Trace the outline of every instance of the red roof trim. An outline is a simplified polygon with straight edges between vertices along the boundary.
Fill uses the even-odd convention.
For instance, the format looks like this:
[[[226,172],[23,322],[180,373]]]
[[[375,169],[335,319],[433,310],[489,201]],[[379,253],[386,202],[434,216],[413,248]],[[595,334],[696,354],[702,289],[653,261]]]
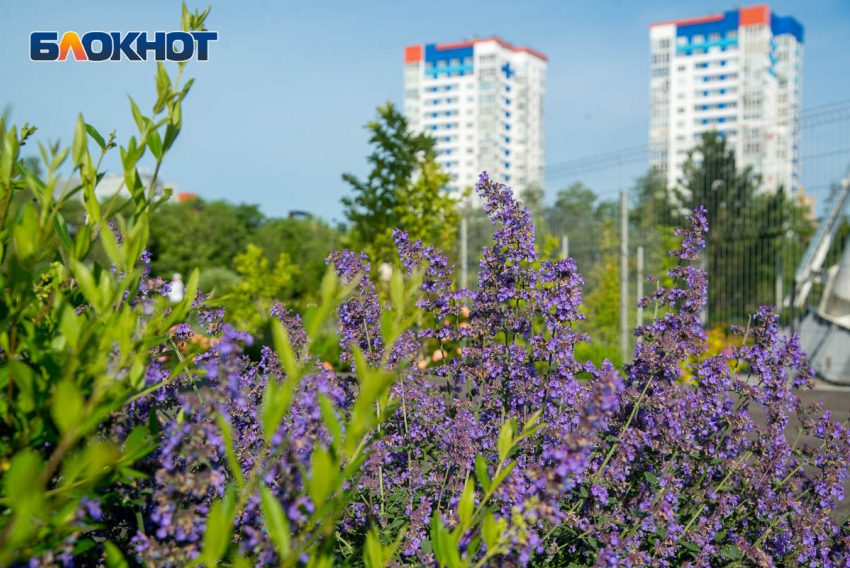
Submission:
[[[745,26],[758,25],[762,24],[766,25],[770,23],[770,11],[769,6],[764,4],[740,8],[739,11],[739,18],[740,26]]]
[[[405,63],[408,63],[421,61],[422,57],[422,45],[421,44],[417,45],[405,46],[405,52],[404,59]]]
[[[650,28],[658,26],[673,24],[673,25],[680,26],[704,23],[723,20],[724,16],[723,14],[713,14],[711,15],[675,20],[660,22],[650,24]]]
[[[440,50],[455,49],[473,46],[473,44],[491,41],[495,41],[504,47],[515,52],[525,52],[537,57],[544,61],[548,61],[548,57],[540,52],[527,47],[518,47],[498,37],[494,36],[495,37],[484,38],[460,42],[441,44],[436,45],[435,49]]]
[[[434,47],[438,50],[445,50],[463,48],[473,46],[476,41],[468,41],[440,44],[439,44]]]

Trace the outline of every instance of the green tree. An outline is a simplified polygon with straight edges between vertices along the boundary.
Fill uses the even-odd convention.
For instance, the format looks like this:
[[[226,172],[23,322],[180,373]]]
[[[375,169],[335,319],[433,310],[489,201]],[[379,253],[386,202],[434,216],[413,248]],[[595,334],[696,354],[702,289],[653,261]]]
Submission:
[[[688,152],[681,181],[683,202],[686,211],[699,206],[705,206],[710,229],[705,256],[705,266],[709,274],[708,310],[711,321],[719,320],[739,322],[746,319],[748,310],[745,303],[758,301],[753,290],[753,279],[749,278],[753,260],[747,253],[751,251],[760,228],[749,223],[750,212],[757,189],[756,180],[751,167],[738,168],[734,149],[728,143],[727,139],[712,131],[704,133],[696,147]]]
[[[275,265],[272,268],[262,249],[250,243],[245,250],[234,258],[235,269],[242,282],[230,288],[226,315],[227,319],[235,323],[238,329],[243,329],[253,333],[269,319],[274,300],[283,302],[293,280],[299,273],[298,267],[292,263],[290,257],[285,252],[281,252]]]
[[[594,210],[594,205],[598,197],[594,191],[583,183],[579,181],[574,183],[558,192],[554,206],[556,210],[568,216],[576,218],[586,216],[588,212]]]
[[[555,203],[545,210],[546,223],[552,233],[560,237],[566,235],[569,239],[569,255],[577,261],[580,270],[588,275],[592,268],[600,259],[600,251],[603,246],[603,233],[605,221],[608,216],[606,202],[598,203],[598,196],[593,190],[581,182],[577,182],[557,192]]]
[[[660,226],[680,226],[683,221],[680,208],[677,204],[682,202],[681,194],[673,188],[668,188],[664,173],[656,168],[651,168],[646,174],[637,179],[631,191],[630,218],[631,225],[641,229],[645,229]]]
[[[583,311],[587,317],[580,323],[579,328],[590,335],[590,342],[576,344],[576,354],[581,358],[589,359],[599,366],[606,358],[616,365],[620,366],[619,335],[619,276],[620,272],[617,229],[613,220],[608,220],[601,225],[601,256],[587,275],[587,284],[583,299]]]
[[[318,219],[268,219],[256,231],[251,241],[264,251],[267,259],[271,262],[276,261],[283,252],[296,261],[299,269],[299,276],[293,279],[285,294],[288,303],[299,310],[303,310],[307,303],[317,301],[321,282],[327,268],[325,261],[330,251],[339,248],[342,232],[339,227],[333,227]]]
[[[710,230],[707,241],[706,265],[709,275],[709,322],[718,321],[745,323],[750,315],[759,305],[776,302],[774,287],[778,269],[788,274],[796,264],[802,251],[795,241],[800,234],[806,234],[812,230],[802,207],[782,188],[772,192],[759,191],[760,178],[754,172],[751,166],[739,167],[736,161],[735,151],[725,138],[708,131],[688,156],[681,181],[683,202],[688,210],[700,205],[706,208]]]
[[[656,168],[651,168],[645,175],[638,178],[631,190],[631,199],[629,215],[630,238],[633,250],[638,246],[643,247],[644,261],[644,274],[664,278],[668,270],[676,265],[676,260],[666,252],[678,247],[678,241],[675,235],[675,229],[685,224],[681,206],[682,198],[675,188],[668,188],[665,175]],[[650,295],[654,290],[654,286],[648,287],[644,286],[644,295]],[[629,261],[636,261],[634,256]]]
[[[207,202],[199,198],[182,202],[165,204],[151,221],[150,250],[153,256],[153,270],[154,274],[167,275],[176,272],[186,275],[193,266],[202,270],[218,266],[231,266],[234,258],[247,246],[252,234],[261,224],[264,218],[255,205],[234,205],[221,201]]]
[[[682,188],[687,211],[702,205],[708,210],[707,218],[713,234],[740,234],[748,229],[745,223],[745,213],[752,205],[758,186],[752,167],[748,166],[738,169],[734,148],[730,146],[726,138],[712,132],[704,132],[697,146],[689,151],[683,169]]]
[[[352,195],[343,198],[344,213],[351,226],[346,244],[352,248],[369,252],[375,266],[380,262],[395,262],[396,255],[392,240],[392,230],[397,227],[409,231],[412,240],[418,239],[439,246],[445,250],[453,246],[459,218],[455,201],[444,190],[450,179],[438,166],[434,149],[435,141],[425,134],[412,132],[405,117],[389,102],[378,108],[378,117],[366,125],[374,149],[367,159],[372,168],[367,178],[362,180],[349,173],[343,174],[343,179],[352,187]]]

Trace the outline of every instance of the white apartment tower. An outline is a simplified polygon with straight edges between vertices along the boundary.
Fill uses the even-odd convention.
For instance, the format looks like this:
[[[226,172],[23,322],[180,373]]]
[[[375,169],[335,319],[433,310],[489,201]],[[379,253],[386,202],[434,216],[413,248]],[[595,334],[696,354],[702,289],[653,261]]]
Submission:
[[[681,178],[683,165],[689,151],[706,131],[715,131],[734,147],[738,166],[750,165],[762,181],[761,188],[769,193],[781,186],[794,192],[800,183],[800,121],[803,43],[803,26],[792,17],[775,15],[767,5],[758,5],[709,16],[651,24],[650,29],[650,90],[651,108],[649,134],[651,165],[666,173],[668,186],[674,187]]]
[[[543,104],[547,58],[537,51],[524,47],[516,47],[497,37],[446,44],[411,45],[405,48],[404,111],[412,130],[429,134],[435,138],[438,161],[451,177],[447,190],[456,194],[476,184],[480,172],[486,170],[491,178],[510,186],[517,192],[532,184],[543,185],[544,152],[543,147]]]

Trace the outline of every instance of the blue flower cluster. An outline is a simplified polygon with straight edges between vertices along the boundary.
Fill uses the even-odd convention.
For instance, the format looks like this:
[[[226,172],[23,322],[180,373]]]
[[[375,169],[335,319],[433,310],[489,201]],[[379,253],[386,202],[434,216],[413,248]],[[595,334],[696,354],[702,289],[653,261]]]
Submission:
[[[581,318],[583,280],[574,261],[538,259],[530,215],[506,187],[482,174],[476,189],[496,228],[492,244],[482,251],[477,290],[458,289],[446,256],[397,229],[393,234],[404,272],[419,283],[416,325],[388,342],[381,323],[389,310],[371,279],[366,255],[334,251],[327,260],[350,293],[336,306],[342,361],[355,370],[355,361],[396,374],[390,415],[373,438],[358,475],[341,486],[351,499],[335,528],[307,522],[323,503],[312,502],[307,473],[318,450],[328,449],[339,434],[328,430],[327,412],[353,416],[358,388],[311,355],[300,317],[276,303],[271,314],[285,327],[295,357],[308,371],[295,386],[290,407],[269,440],[262,424],[268,382],[287,378],[279,354],[264,346],[260,363],[252,363],[242,351],[254,338],[222,324],[223,312],[200,295],[193,302],[205,331],[217,340],[193,360],[199,376],[170,377],[155,358],[144,375],[147,385],[165,385],[134,401],[111,425],[113,434],[126,436],[134,425],[156,423],[160,445],[138,468],[149,476],[113,489],[108,502],[92,498],[81,505],[81,516],[126,529],[134,557],[144,565],[181,566],[200,558],[210,507],[238,480],[257,475],[282,507],[293,542],[308,542],[318,533],[334,533],[340,563],[359,563],[367,533],[374,529],[392,538],[404,530],[394,565],[436,565],[431,527],[437,517],[446,528],[462,524],[462,495],[469,479],[487,480],[499,458],[504,423],[537,421],[538,431],[522,440],[509,458],[509,471],[487,504],[500,526],[498,566],[850,566],[850,531],[833,518],[850,462],[850,432],[819,406],[803,404],[797,391],[811,386],[814,378],[796,336],[780,338],[775,310],[763,306],[735,344],[716,356],[708,356],[700,316],[707,297],[707,276],[696,265],[708,229],[704,209],[697,209],[681,232],[682,248],[669,253],[680,261],[668,274],[673,283],[639,302],[660,314],[650,324],[634,330],[638,340],[632,362],[619,371],[607,362],[597,367],[575,357],[575,345],[589,338],[573,329]],[[235,512],[232,548],[258,565],[276,565],[281,561],[264,520],[260,490]],[[473,562],[487,555],[480,528],[474,525],[460,541],[459,555]],[[181,326],[173,329],[173,340],[187,339],[192,330]],[[693,382],[682,382],[682,365],[691,364]],[[127,521],[127,507],[140,513]],[[793,419],[799,431],[787,435]]]

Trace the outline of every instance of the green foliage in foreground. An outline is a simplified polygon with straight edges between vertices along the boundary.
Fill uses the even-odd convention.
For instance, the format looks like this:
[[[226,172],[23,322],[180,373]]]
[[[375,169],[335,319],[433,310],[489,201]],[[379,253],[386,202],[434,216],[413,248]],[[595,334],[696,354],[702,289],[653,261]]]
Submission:
[[[151,216],[169,194],[154,202],[152,184],[143,186],[136,166],[147,151],[154,157],[157,171],[182,129],[181,107],[193,81],[182,82],[183,62],[175,79],[159,64],[156,71],[156,102],[147,117],[129,100],[138,133],[119,146],[125,186],[132,198],[133,210],[127,218],[113,215],[118,196],[102,206],[96,199],[94,188],[103,174],[99,169],[102,158],[118,146],[114,134],[105,137],[79,116],[71,147],[39,145],[43,178],[26,167],[20,153],[36,129],[27,125],[19,128],[0,121],[0,258],[3,264],[0,273],[0,391],[2,498],[0,528],[0,564],[6,565],[17,558],[37,556],[62,542],[70,534],[77,531],[75,513],[84,497],[99,487],[138,476],[133,463],[156,448],[149,428],[135,428],[121,442],[102,435],[101,427],[113,412],[119,411],[145,388],[145,371],[150,358],[149,349],[165,340],[169,329],[187,316],[199,281],[196,270],[188,280],[186,300],[165,309],[150,298],[145,267],[140,262],[148,239]],[[85,222],[72,230],[61,213],[63,206],[80,193],[88,216]],[[183,8],[183,30],[202,30],[205,14],[191,14]],[[59,169],[69,162],[80,183],[57,187]],[[111,263],[90,263],[88,257],[96,242],[104,249]],[[184,365],[174,363],[169,370],[176,375]],[[29,197],[15,202],[18,194]]]

